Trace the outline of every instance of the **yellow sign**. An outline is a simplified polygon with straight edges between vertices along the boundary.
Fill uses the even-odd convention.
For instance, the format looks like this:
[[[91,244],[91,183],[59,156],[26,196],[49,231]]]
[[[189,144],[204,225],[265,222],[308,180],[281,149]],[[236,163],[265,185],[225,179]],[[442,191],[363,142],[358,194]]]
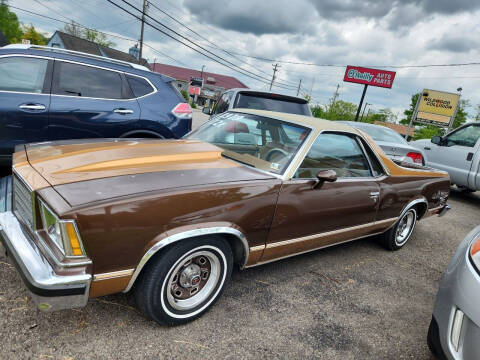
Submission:
[[[418,110],[419,114],[420,112],[446,116],[451,118],[455,111],[457,104],[459,100],[459,94],[450,93],[426,89],[422,93]]]

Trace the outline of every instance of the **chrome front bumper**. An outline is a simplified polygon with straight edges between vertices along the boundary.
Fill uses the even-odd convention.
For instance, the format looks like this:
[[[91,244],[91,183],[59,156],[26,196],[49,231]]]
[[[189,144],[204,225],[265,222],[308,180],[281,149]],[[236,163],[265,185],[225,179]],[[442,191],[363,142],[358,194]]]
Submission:
[[[56,274],[54,270],[35,244],[23,230],[22,227],[12,212],[9,211],[0,213],[0,242],[3,246],[0,245],[1,252],[6,252],[9,259],[16,267],[24,282],[33,300],[39,309],[45,311],[52,311],[73,308],[82,307],[86,305],[88,300],[91,280],[91,275],[87,274],[80,274],[64,276]]]

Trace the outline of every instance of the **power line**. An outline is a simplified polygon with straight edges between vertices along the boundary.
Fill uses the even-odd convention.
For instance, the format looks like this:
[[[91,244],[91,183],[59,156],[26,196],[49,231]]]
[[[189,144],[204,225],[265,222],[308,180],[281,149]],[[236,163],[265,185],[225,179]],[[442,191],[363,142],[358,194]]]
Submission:
[[[88,27],[77,22],[72,19],[68,19],[71,21],[74,21],[76,25],[82,28],[93,31],[97,31],[99,33],[112,37],[120,39],[137,43],[137,40],[122,36],[109,33],[96,30]],[[59,22],[69,25],[71,23],[55,18],[28,10],[17,7],[12,5],[7,5],[11,8],[28,13],[51,20]],[[184,66],[186,66],[184,63],[145,43],[143,44],[149,48],[153,51],[178,63]]]
[[[168,13],[157,6],[157,5],[150,1],[149,4],[154,8],[172,20],[176,23],[185,28],[194,34],[199,38],[203,40],[212,45],[212,47],[225,53],[250,67],[263,74],[267,74],[262,70],[237,57],[231,52],[225,49],[220,47],[190,27],[186,25]],[[282,80],[294,84],[294,83],[284,79],[281,79]],[[288,85],[287,83],[283,85]]]
[[[144,22],[161,33],[170,38],[176,41],[202,55],[218,63],[244,75],[257,81],[261,81],[270,80],[243,68],[235,64],[212,52],[197,44],[174,30],[163,24],[159,21],[153,18],[148,14],[146,16],[154,21],[171,32],[179,36],[183,39],[187,41],[206,52],[205,53],[190,45],[177,38],[154,25],[146,21]],[[140,20],[140,17],[111,0],[107,0],[108,2]],[[125,3],[134,9],[138,12],[141,12],[141,10],[125,0],[120,0]],[[290,90],[292,87],[288,85],[282,85],[285,89],[287,86]],[[217,60],[219,59],[223,61]]]

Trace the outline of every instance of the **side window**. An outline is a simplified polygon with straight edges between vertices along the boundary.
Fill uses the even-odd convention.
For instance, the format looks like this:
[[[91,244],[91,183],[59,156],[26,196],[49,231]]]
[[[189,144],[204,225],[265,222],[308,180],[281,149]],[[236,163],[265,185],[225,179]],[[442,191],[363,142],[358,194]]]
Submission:
[[[322,133],[317,138],[299,168],[295,177],[300,178],[315,178],[317,173],[322,170],[334,170],[338,177],[370,177],[371,173],[369,167],[368,162],[359,144],[354,136],[334,133]]]
[[[373,174],[375,177],[379,176],[384,175],[384,170],[377,157],[374,153],[372,149],[362,140],[363,146],[366,152],[372,166],[372,170]]]
[[[150,84],[144,79],[139,77],[128,75],[126,75],[128,82],[135,97],[140,97],[148,94],[154,91],[154,90]]]
[[[120,73],[88,66],[64,62],[56,60],[54,74],[54,85],[51,93],[57,94],[84,97],[100,98],[109,99],[122,99],[122,78]]]
[[[0,59],[0,90],[7,91],[38,93],[42,93],[44,84],[45,76],[47,70],[48,60],[44,59],[24,57],[7,57]]]
[[[230,101],[232,95],[233,94],[228,92],[223,94],[218,102],[214,112],[214,114],[219,114],[227,111],[229,107]]]
[[[474,147],[480,136],[480,126],[470,125],[455,132],[448,136],[447,137],[447,146],[458,145],[468,147]]]

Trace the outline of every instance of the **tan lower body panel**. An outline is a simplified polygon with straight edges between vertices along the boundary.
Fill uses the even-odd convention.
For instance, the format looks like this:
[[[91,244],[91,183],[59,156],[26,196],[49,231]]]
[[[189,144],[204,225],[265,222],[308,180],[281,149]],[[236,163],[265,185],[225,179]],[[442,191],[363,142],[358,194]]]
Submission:
[[[122,292],[127,286],[132,276],[134,269],[130,269],[128,270],[116,271],[116,272],[101,274],[94,275],[94,279],[90,287],[90,292],[89,297],[92,298]]]
[[[267,244],[263,253],[260,263],[267,262],[302,253],[348,241],[380,233],[384,231],[394,224],[397,218],[393,218],[367,224],[347,228],[318,234],[274,243]],[[248,266],[254,265],[249,261]]]

